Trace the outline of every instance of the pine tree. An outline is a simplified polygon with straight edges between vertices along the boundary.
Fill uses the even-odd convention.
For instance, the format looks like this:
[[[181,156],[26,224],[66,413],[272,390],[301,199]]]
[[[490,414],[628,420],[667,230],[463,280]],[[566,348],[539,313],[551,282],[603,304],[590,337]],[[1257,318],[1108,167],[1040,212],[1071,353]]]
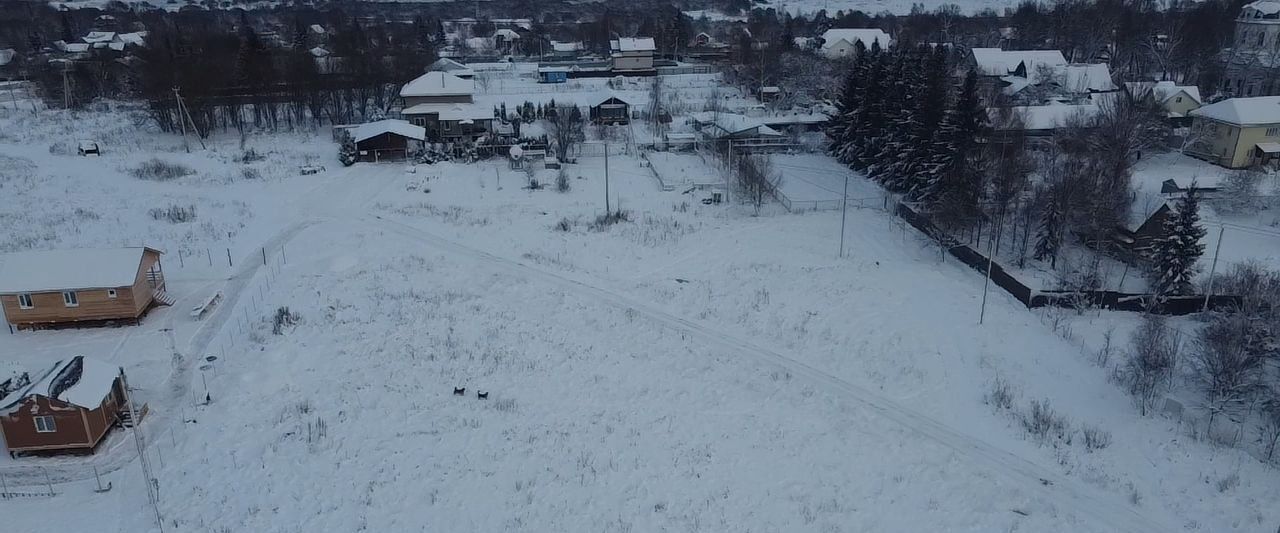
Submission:
[[[1034,254],[1036,260],[1042,261],[1048,258],[1051,263],[1051,267],[1056,269],[1056,260],[1061,244],[1061,233],[1062,215],[1060,205],[1056,198],[1050,198],[1045,205],[1037,233]]]
[[[1155,240],[1152,253],[1153,283],[1156,294],[1161,295],[1187,294],[1192,288],[1192,281],[1198,270],[1196,262],[1204,254],[1205,246],[1200,242],[1207,232],[1201,225],[1198,210],[1199,192],[1194,182],[1184,196],[1178,200],[1176,208],[1166,219],[1163,226],[1163,236]]]
[[[350,134],[345,134],[339,148],[339,152],[338,157],[341,164],[345,166],[351,166],[357,161],[358,155],[358,150],[355,142]]]
[[[989,128],[986,112],[979,100],[976,73],[970,72],[966,77],[963,88],[954,106],[937,130],[937,152],[934,160],[930,162],[931,172],[921,185],[920,199],[945,217],[956,221],[970,218],[978,214],[983,182],[985,163],[977,141],[986,135]]]

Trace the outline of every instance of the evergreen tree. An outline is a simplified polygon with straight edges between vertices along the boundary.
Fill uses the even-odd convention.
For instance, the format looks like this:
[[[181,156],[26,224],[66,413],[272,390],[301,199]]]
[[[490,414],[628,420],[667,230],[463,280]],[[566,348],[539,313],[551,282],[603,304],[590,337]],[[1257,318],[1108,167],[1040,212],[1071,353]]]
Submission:
[[[856,127],[862,107],[864,95],[867,85],[868,62],[869,58],[860,41],[855,44],[854,62],[844,80],[843,87],[837,105],[837,114],[826,130],[831,139],[830,154],[846,164],[851,164],[855,139]]]
[[[934,169],[921,186],[920,200],[924,201],[933,209],[954,222],[975,217],[979,212],[979,201],[981,197],[985,162],[977,140],[986,136],[989,128],[986,112],[979,100],[976,73],[970,72],[966,77],[963,88],[954,106],[937,130],[938,151],[930,166]]]
[[[338,157],[341,164],[345,166],[351,166],[357,161],[358,155],[358,150],[355,142],[350,134],[344,134],[339,149]]]
[[[1184,196],[1178,200],[1176,208],[1166,219],[1163,225],[1163,236],[1155,240],[1152,251],[1153,283],[1156,294],[1161,295],[1187,294],[1192,288],[1192,279],[1198,271],[1196,263],[1203,254],[1206,247],[1200,242],[1207,232],[1201,225],[1198,210],[1199,192],[1194,182]]]
[[[1048,258],[1051,263],[1051,267],[1056,269],[1056,260],[1061,244],[1061,232],[1062,216],[1060,204],[1054,194],[1045,205],[1037,233],[1034,254],[1036,260],[1042,261]]]

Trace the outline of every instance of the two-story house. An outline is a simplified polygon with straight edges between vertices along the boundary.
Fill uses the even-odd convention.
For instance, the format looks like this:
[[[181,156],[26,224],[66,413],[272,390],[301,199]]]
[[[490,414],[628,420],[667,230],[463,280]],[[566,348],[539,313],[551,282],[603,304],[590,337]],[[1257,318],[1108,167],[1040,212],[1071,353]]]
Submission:
[[[650,37],[635,37],[610,40],[612,67],[613,71],[619,73],[641,73],[654,71],[654,58],[656,47],[654,39]]]
[[[473,80],[460,78],[447,72],[432,71],[416,78],[401,88],[400,95],[403,100],[402,117],[412,124],[425,128],[428,141],[437,142],[473,141],[491,130],[494,117],[491,109],[486,109],[476,105],[473,98],[475,84]]]
[[[1191,131],[1192,140],[1185,152],[1189,154],[1229,168],[1246,168],[1266,164],[1275,159],[1280,152],[1280,95],[1267,97],[1233,98],[1198,108],[1189,112],[1193,120]]]

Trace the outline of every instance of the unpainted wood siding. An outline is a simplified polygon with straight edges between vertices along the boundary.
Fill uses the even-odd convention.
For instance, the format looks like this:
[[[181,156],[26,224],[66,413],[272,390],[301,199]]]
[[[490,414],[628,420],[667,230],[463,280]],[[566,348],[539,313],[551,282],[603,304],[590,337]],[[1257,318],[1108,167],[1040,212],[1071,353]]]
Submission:
[[[40,325],[84,321],[94,321],[138,318],[153,302],[153,291],[147,273],[153,268],[159,269],[159,253],[147,249],[143,255],[133,285],[111,289],[105,288],[74,290],[79,305],[70,308],[65,304],[62,291],[40,292],[30,293],[33,305],[32,309],[21,309],[18,294],[0,295],[0,304],[9,323],[18,326]],[[112,289],[116,294],[113,299],[109,294]]]

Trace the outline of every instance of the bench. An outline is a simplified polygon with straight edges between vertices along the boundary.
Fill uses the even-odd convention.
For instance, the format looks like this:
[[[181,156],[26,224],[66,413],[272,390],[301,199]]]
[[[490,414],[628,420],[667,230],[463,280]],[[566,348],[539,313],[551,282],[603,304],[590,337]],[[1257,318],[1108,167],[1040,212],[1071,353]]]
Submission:
[[[219,290],[206,299],[201,303],[193,307],[190,315],[192,319],[198,320],[212,308],[221,300],[222,296],[221,292]]]

